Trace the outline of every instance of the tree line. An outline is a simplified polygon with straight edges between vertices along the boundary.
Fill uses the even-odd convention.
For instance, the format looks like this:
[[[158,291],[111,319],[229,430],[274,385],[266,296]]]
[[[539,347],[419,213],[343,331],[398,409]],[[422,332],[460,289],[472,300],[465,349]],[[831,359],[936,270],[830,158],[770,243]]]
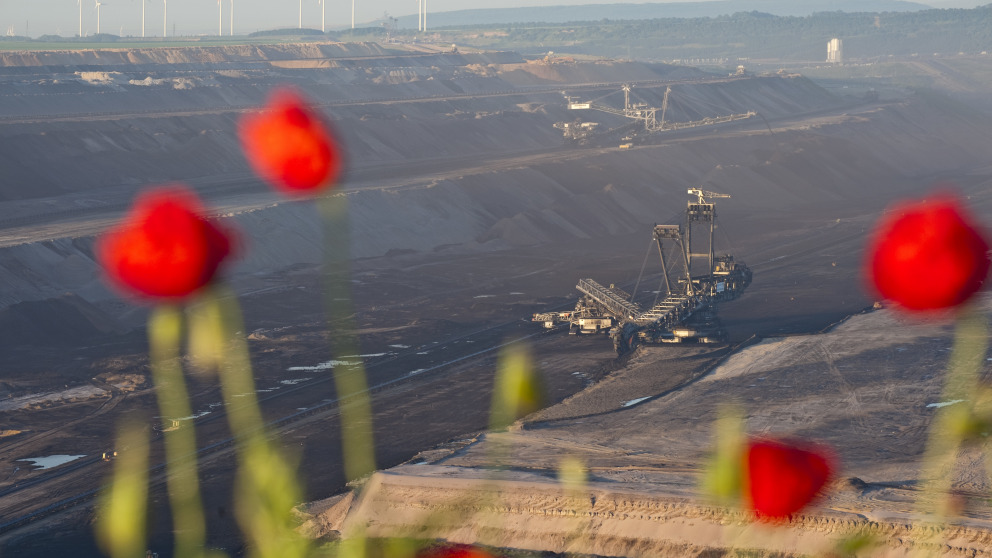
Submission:
[[[717,17],[652,19],[648,20],[579,22],[565,24],[533,23],[514,25],[495,25],[440,29],[435,32],[444,40],[473,46],[513,50],[525,53],[541,53],[550,50],[561,53],[592,54],[620,57],[630,54],[635,57],[662,60],[693,58],[774,58],[798,60],[819,60],[825,58],[827,41],[835,37],[843,39],[846,58],[869,60],[890,55],[977,53],[992,50],[992,4],[972,9],[936,9],[912,12],[855,13],[823,12],[804,17],[778,16],[752,11]]]

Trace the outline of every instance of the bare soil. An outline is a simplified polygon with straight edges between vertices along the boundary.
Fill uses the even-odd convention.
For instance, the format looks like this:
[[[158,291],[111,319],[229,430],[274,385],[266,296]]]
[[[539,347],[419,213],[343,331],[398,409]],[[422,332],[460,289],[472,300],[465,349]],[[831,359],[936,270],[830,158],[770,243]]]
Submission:
[[[952,490],[955,514],[937,521],[932,513],[940,497],[924,490],[923,456],[938,407],[969,404],[967,399],[947,400],[946,387],[954,328],[948,321],[918,322],[887,309],[854,316],[822,334],[766,338],[729,354],[721,349],[641,347],[622,370],[560,404],[526,418],[516,429],[478,436],[446,451],[426,452],[417,463],[387,470],[371,480],[343,519],[339,514],[350,506],[334,505],[318,536],[371,524],[372,536],[423,536],[541,551],[624,556],[696,556],[703,553],[800,556],[830,553],[845,538],[870,535],[877,556],[901,556],[923,551],[942,556],[984,556],[992,542],[992,508],[985,496],[990,487],[982,444],[964,446],[954,459]],[[760,525],[741,510],[710,500],[702,486],[720,415],[733,406],[741,415],[745,431],[754,436],[793,436],[830,444],[841,467],[822,499],[782,525]],[[558,483],[558,472],[567,459],[578,460],[588,469],[588,483],[569,489]],[[992,297],[985,296],[974,308],[987,318],[992,310]],[[992,368],[986,361],[979,375],[987,379]]]

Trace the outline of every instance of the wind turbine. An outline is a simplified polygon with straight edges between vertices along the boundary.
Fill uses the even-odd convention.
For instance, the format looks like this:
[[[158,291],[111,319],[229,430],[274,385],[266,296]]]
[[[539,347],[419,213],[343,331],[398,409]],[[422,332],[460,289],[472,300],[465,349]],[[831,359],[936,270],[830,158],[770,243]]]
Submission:
[[[233,31],[234,19],[234,0],[230,0],[230,35],[232,36],[234,35]]]
[[[100,34],[100,30],[101,28],[100,23],[101,17],[101,11],[100,9],[103,4],[99,0],[95,0],[95,6],[97,17],[97,31],[96,29],[97,34]]]
[[[79,9],[79,37],[82,38],[82,3],[81,5],[82,0],[77,0],[77,4]]]
[[[325,25],[326,18],[325,17],[326,4],[326,0],[318,0],[318,1],[322,7],[322,23],[321,28],[322,32],[326,32]]]
[[[163,37],[164,39],[167,35],[167,0],[163,0],[164,11],[163,18]]]
[[[142,23],[141,28],[142,38],[146,37],[145,36],[145,8],[146,0],[141,0],[142,4]]]
[[[418,31],[426,31],[427,9],[427,0],[418,0]]]
[[[222,24],[223,20],[222,13],[222,0],[217,0],[219,16],[218,27],[218,36],[222,36]]]
[[[351,28],[354,29],[355,27],[355,0],[352,0],[352,7],[351,24]]]
[[[302,29],[302,0],[299,0],[299,28]]]

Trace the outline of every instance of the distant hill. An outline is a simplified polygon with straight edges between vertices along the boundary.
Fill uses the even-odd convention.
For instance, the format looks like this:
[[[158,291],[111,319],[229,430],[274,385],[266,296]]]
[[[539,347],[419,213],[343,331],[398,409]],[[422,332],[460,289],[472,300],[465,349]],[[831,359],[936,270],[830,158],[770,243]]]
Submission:
[[[550,50],[562,56],[583,55],[690,64],[731,63],[740,60],[777,60],[814,62],[826,60],[826,43],[833,38],[843,39],[844,56],[848,62],[880,60],[900,56],[939,56],[963,54],[983,55],[992,50],[992,4],[970,9],[931,9],[903,12],[858,12],[826,11],[804,16],[779,16],[757,11],[750,11],[711,17],[622,20],[614,19],[564,23],[543,22],[435,28],[438,43],[495,50],[510,50],[531,56],[543,56]],[[404,30],[405,37],[411,38],[417,33],[412,30]]]
[[[428,13],[428,26],[433,27],[524,23],[533,22],[560,23],[581,21],[654,19],[661,18],[685,18],[714,17],[741,12],[755,11],[781,16],[806,16],[818,12],[907,12],[923,10],[932,8],[924,4],[900,0],[810,0],[801,2],[796,0],[717,0],[715,1],[632,4],[597,4],[578,6],[561,6],[518,8],[472,9],[433,13]],[[417,28],[416,14],[398,18],[398,27],[403,28]]]

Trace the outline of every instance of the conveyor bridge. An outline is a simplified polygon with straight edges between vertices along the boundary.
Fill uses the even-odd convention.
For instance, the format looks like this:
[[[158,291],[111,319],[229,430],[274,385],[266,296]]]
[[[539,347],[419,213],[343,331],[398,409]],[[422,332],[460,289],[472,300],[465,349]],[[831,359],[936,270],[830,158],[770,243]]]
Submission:
[[[703,305],[703,297],[680,294],[671,294],[645,312],[638,304],[628,301],[619,294],[617,287],[605,287],[592,279],[579,279],[576,289],[589,297],[590,301],[600,305],[618,318],[623,317],[624,321],[634,323],[641,327],[645,327],[657,324],[667,324],[674,325],[682,322]]]

